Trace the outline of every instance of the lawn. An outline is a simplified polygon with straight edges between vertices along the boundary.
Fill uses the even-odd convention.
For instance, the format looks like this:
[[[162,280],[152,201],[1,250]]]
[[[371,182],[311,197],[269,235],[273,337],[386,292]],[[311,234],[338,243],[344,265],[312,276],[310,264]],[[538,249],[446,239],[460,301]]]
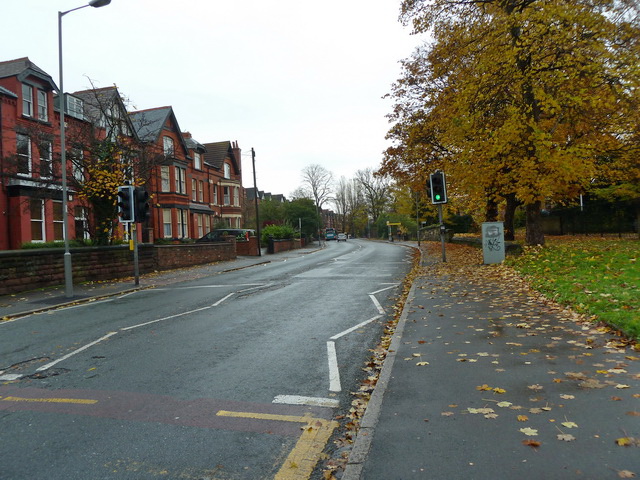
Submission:
[[[570,305],[574,310],[591,316],[621,330],[630,337],[640,338],[640,266],[638,260],[640,252],[640,242],[637,238],[623,238],[587,236],[547,237],[547,246],[525,248],[525,252],[520,256],[508,257],[507,262],[527,278],[532,285],[547,296],[563,304]]]

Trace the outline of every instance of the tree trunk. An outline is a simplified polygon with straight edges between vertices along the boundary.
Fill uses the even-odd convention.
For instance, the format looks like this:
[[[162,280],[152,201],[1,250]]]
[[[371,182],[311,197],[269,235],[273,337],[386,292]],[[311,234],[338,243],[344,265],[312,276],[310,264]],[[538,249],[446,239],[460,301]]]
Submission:
[[[487,198],[485,214],[485,222],[496,222],[498,218],[498,207],[497,203],[493,197]]]
[[[544,236],[541,223],[541,202],[539,201],[530,204],[525,205],[526,212],[526,245],[544,245]]]
[[[515,228],[514,224],[515,212],[519,203],[514,193],[505,196],[506,201],[506,205],[504,219],[504,233],[506,241],[515,241]]]

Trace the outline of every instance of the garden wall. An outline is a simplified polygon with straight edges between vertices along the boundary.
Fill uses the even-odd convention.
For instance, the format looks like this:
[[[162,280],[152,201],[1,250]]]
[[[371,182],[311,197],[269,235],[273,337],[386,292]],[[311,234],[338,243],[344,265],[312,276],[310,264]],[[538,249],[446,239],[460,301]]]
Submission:
[[[0,251],[0,295],[8,294],[64,284],[64,249],[40,249]],[[215,262],[232,260],[237,258],[234,243],[218,243],[212,244],[161,245],[139,245],[139,270],[141,274]],[[112,246],[108,247],[91,247],[70,249],[74,283],[108,280],[133,276],[133,253],[128,246]]]

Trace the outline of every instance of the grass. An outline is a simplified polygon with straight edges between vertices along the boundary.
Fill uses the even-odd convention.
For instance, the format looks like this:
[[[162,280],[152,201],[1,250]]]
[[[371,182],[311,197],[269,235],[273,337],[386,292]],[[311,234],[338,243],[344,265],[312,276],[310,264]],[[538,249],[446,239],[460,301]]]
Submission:
[[[640,338],[640,266],[638,260],[640,252],[640,242],[635,238],[606,238],[579,236],[575,237],[547,237],[547,246],[526,248],[522,255],[508,258],[507,262],[528,279],[533,287],[562,304],[569,305],[575,310],[593,317],[620,330],[630,337]]]

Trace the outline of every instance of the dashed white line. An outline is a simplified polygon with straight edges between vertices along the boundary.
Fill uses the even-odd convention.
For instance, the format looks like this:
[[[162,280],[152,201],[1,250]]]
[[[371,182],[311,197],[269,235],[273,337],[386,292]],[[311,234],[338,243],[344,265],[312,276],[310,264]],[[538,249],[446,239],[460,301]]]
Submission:
[[[292,395],[278,395],[273,399],[272,403],[280,404],[297,405],[328,407],[334,408],[339,406],[339,400],[327,398]]]
[[[40,367],[35,371],[39,372],[44,371],[69,358],[95,345],[109,338],[118,332],[111,332],[106,335],[90,343],[85,345],[54,361]]]
[[[341,390],[340,374],[338,366],[336,350],[334,341],[327,341],[327,349],[329,368],[329,379],[330,381],[329,390],[333,392],[340,392]]]

